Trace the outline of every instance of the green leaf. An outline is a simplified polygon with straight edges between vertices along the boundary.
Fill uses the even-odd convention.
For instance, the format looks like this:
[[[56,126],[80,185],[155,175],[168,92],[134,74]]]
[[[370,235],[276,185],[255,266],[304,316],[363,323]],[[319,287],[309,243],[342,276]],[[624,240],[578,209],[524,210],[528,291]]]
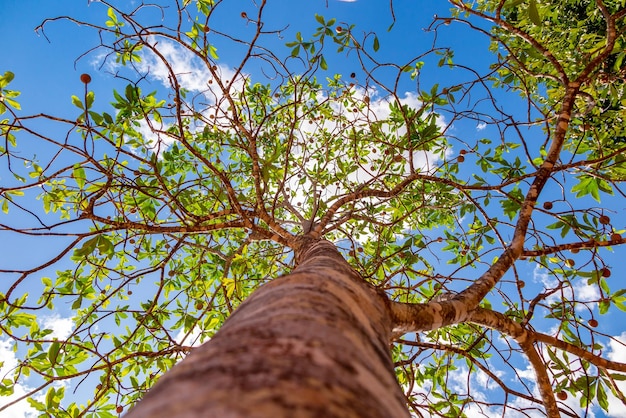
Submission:
[[[75,310],[80,309],[80,308],[82,304],[83,297],[81,296],[75,300],[71,306],[71,309]]]
[[[380,46],[378,37],[374,35],[373,48],[374,51],[378,51]]]
[[[76,107],[77,107],[83,110],[84,110],[84,107],[82,102],[77,96],[73,95],[71,96],[72,102]]]
[[[86,177],[84,169],[79,165],[78,164],[74,166],[72,176],[80,189],[83,189],[85,185]]]
[[[0,79],[0,89],[6,87],[14,78],[14,73],[10,71],[6,71]]]
[[[58,341],[54,341],[50,346],[48,352],[48,358],[51,364],[54,365],[56,364],[60,348],[60,344]]]
[[[531,21],[533,23],[538,26],[542,25],[542,20],[539,13],[537,6],[536,0],[530,0],[528,8],[528,14]]]
[[[99,236],[97,247],[100,254],[104,255],[108,255],[110,260],[114,255],[115,253],[113,244],[107,237],[103,236]]]
[[[4,102],[8,104],[15,109],[20,110],[21,110],[21,108],[20,104],[16,101],[12,99],[5,97],[4,100]]]
[[[99,237],[97,236],[90,239],[84,243],[81,247],[82,248],[76,249],[74,251],[74,256],[77,257],[84,257],[92,253],[96,248],[98,243]]]
[[[213,45],[209,45],[209,53],[212,58],[216,60],[220,59],[217,53],[217,48],[214,46]]]
[[[85,105],[88,110],[92,105],[95,97],[94,92],[90,91],[91,92],[88,92],[86,96],[86,100]]]
[[[323,70],[327,70],[328,68],[327,62],[326,61],[323,55],[321,56],[320,57],[320,66]]]
[[[604,411],[608,411],[608,406],[609,406],[607,394],[605,389],[603,383],[602,379],[598,379],[597,382],[597,388],[596,393],[598,402],[601,407]]]

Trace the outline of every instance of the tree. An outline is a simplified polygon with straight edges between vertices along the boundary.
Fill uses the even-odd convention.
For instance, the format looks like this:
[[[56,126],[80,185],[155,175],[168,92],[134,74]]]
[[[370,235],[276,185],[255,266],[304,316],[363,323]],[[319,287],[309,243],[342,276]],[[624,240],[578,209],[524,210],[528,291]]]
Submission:
[[[385,51],[402,31],[402,14],[416,5],[391,5],[389,33],[384,34],[316,14],[313,34],[296,33],[272,20],[272,2],[249,3],[239,11],[223,0],[144,3],[130,11],[104,0],[105,24],[63,18],[44,21],[41,30],[62,19],[96,30],[102,43],[91,52],[116,81],[112,109],[91,89],[93,73],[79,76],[85,90],[70,97],[77,110],[71,116],[21,111],[10,70],[0,80],[3,184],[0,197],[5,219],[0,226],[3,236],[56,237],[55,254],[26,268],[1,267],[10,282],[0,295],[1,335],[11,341],[22,359],[3,379],[0,394],[11,395],[25,376],[36,375],[37,387],[6,402],[0,411],[25,398],[45,416],[115,416],[140,401],[129,417],[199,413],[197,408],[260,416],[333,416],[487,416],[495,411],[505,416],[578,416],[609,409],[609,399],[626,402],[619,383],[626,378],[626,364],[610,357],[626,340],[604,321],[626,310],[626,289],[610,278],[609,251],[624,243],[616,214],[623,210],[621,183],[625,178],[623,44],[625,10],[617,0],[451,2],[450,15],[434,17],[428,29],[433,45],[386,61]],[[451,41],[449,34],[481,34],[490,44],[492,62],[459,62],[465,51]],[[55,337],[36,317],[67,304],[73,309],[74,330],[65,338]],[[91,391],[85,405],[65,397],[64,380]],[[335,75],[332,67],[348,57],[355,72]],[[479,374],[491,385],[488,400],[474,382]],[[531,385],[520,372],[527,363],[536,376]],[[529,268],[545,279],[540,283],[528,282]],[[478,124],[484,137],[466,129]]]

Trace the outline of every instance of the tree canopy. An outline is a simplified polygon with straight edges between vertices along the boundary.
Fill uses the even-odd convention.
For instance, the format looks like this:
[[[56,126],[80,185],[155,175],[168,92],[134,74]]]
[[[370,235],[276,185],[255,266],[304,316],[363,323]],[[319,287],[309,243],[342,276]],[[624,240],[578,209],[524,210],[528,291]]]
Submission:
[[[623,251],[626,130],[625,52],[626,6],[622,0],[480,0],[471,3],[451,0],[448,15],[435,15],[414,46],[398,48],[406,11],[421,7],[421,2],[396,2],[379,8],[387,32],[331,17],[321,1],[310,32],[277,19],[277,2],[263,0],[234,5],[226,0],[160,0],[128,8],[124,2],[100,1],[101,21],[83,21],[73,17],[50,18],[37,29],[45,35],[60,25],[78,25],[97,35],[99,42],[80,59],[97,61],[99,70],[79,75],[62,100],[73,103],[73,111],[21,108],[11,68],[1,68],[0,89],[0,240],[26,243],[23,260],[4,260],[0,266],[0,338],[14,349],[20,362],[1,370],[0,412],[25,399],[44,416],[116,416],[139,400],[163,372],[212,336],[237,305],[261,285],[293,269],[297,237],[306,234],[334,242],[355,270],[394,301],[416,304],[447,300],[461,293],[472,310],[463,322],[437,327],[399,329],[393,348],[397,378],[406,393],[408,409],[416,416],[542,416],[557,407],[564,416],[586,416],[626,410],[622,381],[626,379],[626,336],[610,324],[626,312],[626,287],[615,277]],[[73,324],[68,335],[58,336],[40,317],[70,310]],[[355,69],[343,74],[332,69],[346,60]],[[95,91],[98,78],[108,80],[109,90]],[[30,255],[36,242],[44,248]]]

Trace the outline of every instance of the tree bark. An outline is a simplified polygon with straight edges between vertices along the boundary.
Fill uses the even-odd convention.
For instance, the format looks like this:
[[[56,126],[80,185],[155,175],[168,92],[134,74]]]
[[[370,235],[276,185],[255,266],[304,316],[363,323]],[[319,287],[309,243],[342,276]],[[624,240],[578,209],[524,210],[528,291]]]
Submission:
[[[298,264],[291,274],[276,279],[260,288],[241,304],[211,340],[196,349],[185,359],[164,375],[151,391],[127,414],[127,418],[182,417],[291,417],[409,417],[405,399],[395,377],[389,349],[392,326],[386,297],[367,284],[347,263],[332,244],[325,240],[306,244],[297,254]]]

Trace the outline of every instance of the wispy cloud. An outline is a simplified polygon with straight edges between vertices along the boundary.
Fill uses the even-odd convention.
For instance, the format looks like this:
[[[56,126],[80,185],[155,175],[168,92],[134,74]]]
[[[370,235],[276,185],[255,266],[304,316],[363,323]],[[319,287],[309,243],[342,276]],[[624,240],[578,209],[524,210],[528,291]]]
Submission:
[[[623,332],[622,334],[609,341],[608,345],[610,350],[608,353],[608,358],[613,361],[626,362],[626,332]],[[609,403],[609,407],[608,416],[613,418],[626,417],[626,405],[619,399],[609,391],[607,394]],[[622,381],[616,380],[617,387],[624,393],[626,393],[626,382]]]
[[[0,367],[0,377],[3,378],[11,376],[13,370],[17,367],[18,361],[16,354],[11,347],[11,342],[7,340],[0,340],[0,359],[2,359],[2,367]],[[0,412],[0,418],[35,418],[40,414],[24,400],[17,403]],[[26,394],[31,388],[22,383],[14,385],[14,394],[2,399],[4,404],[16,399]]]

